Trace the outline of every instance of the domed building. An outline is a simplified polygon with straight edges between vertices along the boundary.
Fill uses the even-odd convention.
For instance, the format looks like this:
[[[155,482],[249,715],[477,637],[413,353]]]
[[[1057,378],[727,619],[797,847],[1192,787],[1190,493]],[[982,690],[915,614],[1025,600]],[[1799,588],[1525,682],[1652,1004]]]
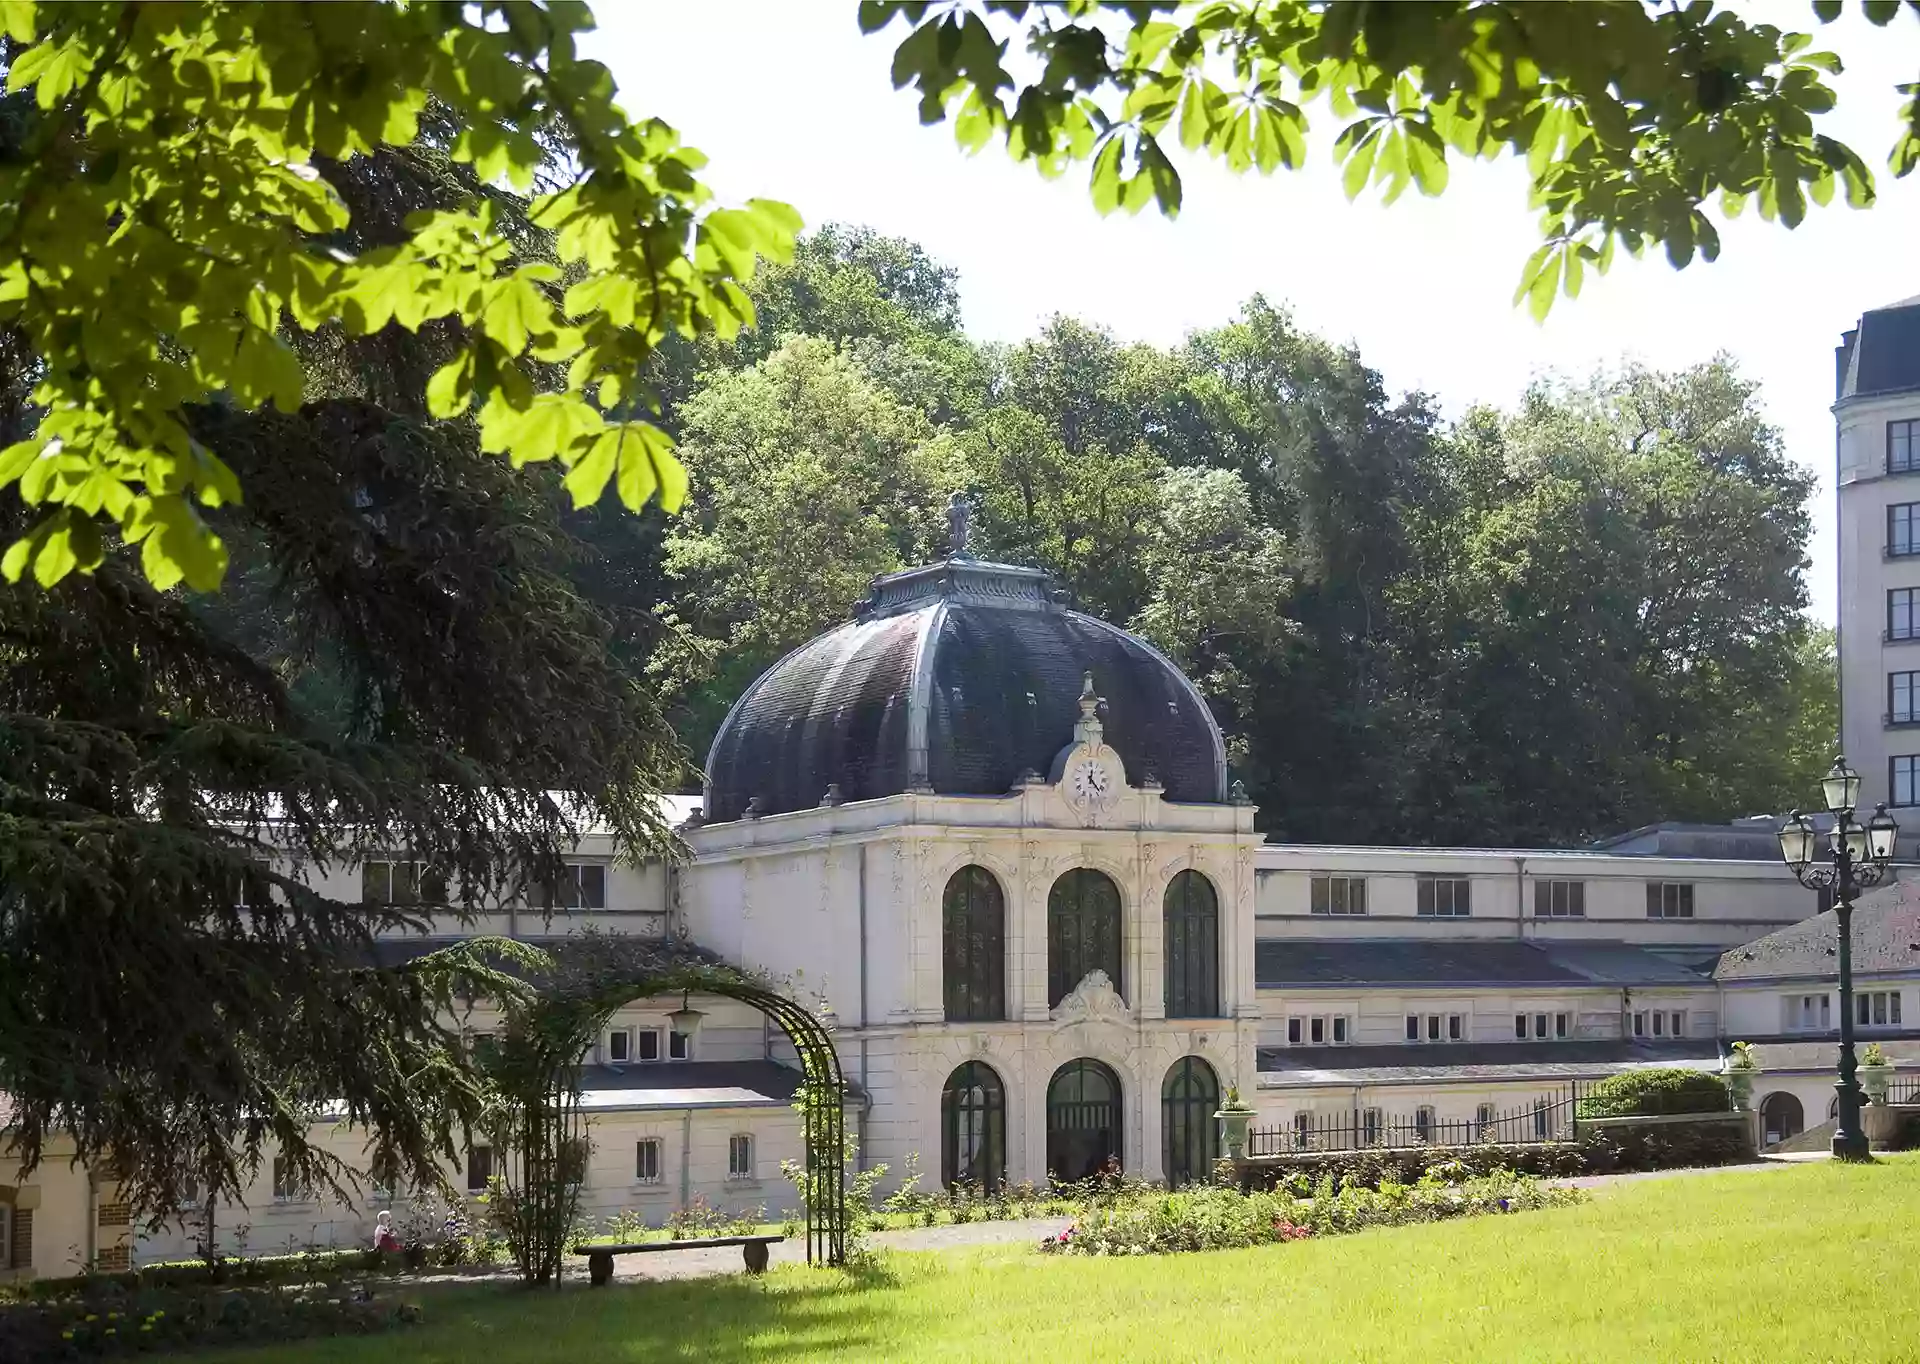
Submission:
[[[1254,811],[1230,791],[1222,736],[1202,697],[1171,661],[1134,634],[1069,608],[1048,575],[1036,569],[957,558],[877,579],[854,619],[793,651],[745,691],[717,735],[708,760],[704,820],[684,830],[695,857],[680,875],[681,913],[690,936],[735,961],[786,977],[834,1015],[843,1063],[867,1098],[862,1147],[869,1162],[938,1157],[940,1183],[1084,1177],[1116,1158],[1127,1170],[1179,1180],[1204,1174],[1217,1152],[1213,1114],[1226,1087],[1254,1075],[1257,1013],[1253,973]]]

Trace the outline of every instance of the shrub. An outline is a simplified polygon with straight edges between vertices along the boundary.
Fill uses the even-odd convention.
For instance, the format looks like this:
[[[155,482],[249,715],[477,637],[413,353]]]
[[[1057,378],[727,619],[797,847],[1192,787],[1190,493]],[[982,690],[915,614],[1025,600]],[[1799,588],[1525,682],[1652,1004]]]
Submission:
[[[1584,1119],[1617,1117],[1726,1112],[1732,1108],[1724,1080],[1719,1075],[1697,1070],[1664,1068],[1632,1071],[1610,1077],[1594,1086],[1579,1102],[1578,1117]]]
[[[176,1287],[123,1290],[101,1302],[75,1297],[55,1302],[18,1303],[0,1309],[0,1364],[54,1364],[58,1361],[111,1357],[161,1349],[186,1349],[384,1331],[419,1319],[418,1306],[376,1297],[366,1289],[348,1290],[309,1283],[293,1287],[187,1289]]]
[[[1567,1142],[1520,1145],[1479,1144],[1461,1147],[1428,1147],[1337,1152],[1303,1152],[1264,1160],[1244,1167],[1238,1177],[1246,1188],[1272,1188],[1282,1183],[1300,1195],[1329,1177],[1337,1186],[1348,1182],[1375,1189],[1384,1182],[1413,1184],[1432,1172],[1444,1182],[1457,1183],[1503,1171],[1542,1177],[1565,1177],[1589,1172],[1589,1156],[1582,1144]]]
[[[1584,1191],[1541,1184],[1508,1170],[1451,1185],[1434,1173],[1411,1185],[1387,1181],[1373,1189],[1351,1180],[1339,1185],[1323,1174],[1305,1198],[1287,1190],[1245,1193],[1230,1187],[1207,1185],[1136,1197],[1091,1210],[1066,1231],[1041,1243],[1043,1252],[1096,1255],[1138,1255],[1246,1247],[1361,1230],[1365,1228],[1535,1209],[1584,1201]]]

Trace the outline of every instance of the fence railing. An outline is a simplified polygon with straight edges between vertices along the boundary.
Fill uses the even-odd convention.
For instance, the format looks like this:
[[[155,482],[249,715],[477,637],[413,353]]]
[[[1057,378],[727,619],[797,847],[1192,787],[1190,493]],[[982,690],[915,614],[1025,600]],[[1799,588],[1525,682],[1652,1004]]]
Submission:
[[[1312,1152],[1332,1152],[1487,1144],[1517,1144],[1573,1140],[1579,1089],[1572,1085],[1517,1107],[1500,1112],[1487,1105],[1472,1118],[1439,1119],[1430,1109],[1420,1108],[1411,1115],[1387,1113],[1381,1108],[1360,1107],[1340,1112],[1298,1113],[1291,1123],[1249,1130],[1248,1156],[1258,1158]]]
[[[1920,1104],[1920,1076],[1899,1076],[1890,1077],[1886,1101],[1890,1104]]]

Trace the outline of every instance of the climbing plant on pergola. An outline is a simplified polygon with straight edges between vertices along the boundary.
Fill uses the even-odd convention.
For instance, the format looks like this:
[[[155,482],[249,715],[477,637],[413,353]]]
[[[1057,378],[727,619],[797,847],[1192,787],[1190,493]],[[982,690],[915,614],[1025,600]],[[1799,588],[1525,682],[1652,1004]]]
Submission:
[[[574,1226],[586,1157],[581,1108],[581,1068],[615,1012],[636,998],[699,992],[749,1003],[780,1026],[797,1052],[804,1076],[799,1092],[805,1144],[804,1200],[808,1263],[840,1265],[845,1259],[845,1083],[838,1057],[825,1024],[768,980],[748,973],[685,941],[586,933],[564,939],[535,954],[517,949],[513,966],[528,988],[496,1001],[503,1014],[503,1027],[482,1062],[495,1090],[493,1137],[504,1157],[494,1213],[529,1284],[557,1283]]]

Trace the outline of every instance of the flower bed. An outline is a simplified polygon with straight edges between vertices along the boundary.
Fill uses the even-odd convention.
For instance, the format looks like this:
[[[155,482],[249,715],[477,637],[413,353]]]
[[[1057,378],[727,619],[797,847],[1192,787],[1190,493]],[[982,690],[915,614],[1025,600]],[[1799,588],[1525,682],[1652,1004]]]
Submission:
[[[1061,1254],[1136,1255],[1247,1247],[1350,1232],[1373,1227],[1533,1210],[1586,1201],[1585,1191],[1537,1183],[1531,1178],[1504,1171],[1451,1184],[1432,1172],[1411,1186],[1387,1180],[1372,1189],[1352,1180],[1338,1186],[1324,1175],[1308,1197],[1295,1197],[1289,1190],[1244,1193],[1222,1184],[1193,1187],[1091,1210],[1066,1231],[1041,1243],[1042,1252]]]

